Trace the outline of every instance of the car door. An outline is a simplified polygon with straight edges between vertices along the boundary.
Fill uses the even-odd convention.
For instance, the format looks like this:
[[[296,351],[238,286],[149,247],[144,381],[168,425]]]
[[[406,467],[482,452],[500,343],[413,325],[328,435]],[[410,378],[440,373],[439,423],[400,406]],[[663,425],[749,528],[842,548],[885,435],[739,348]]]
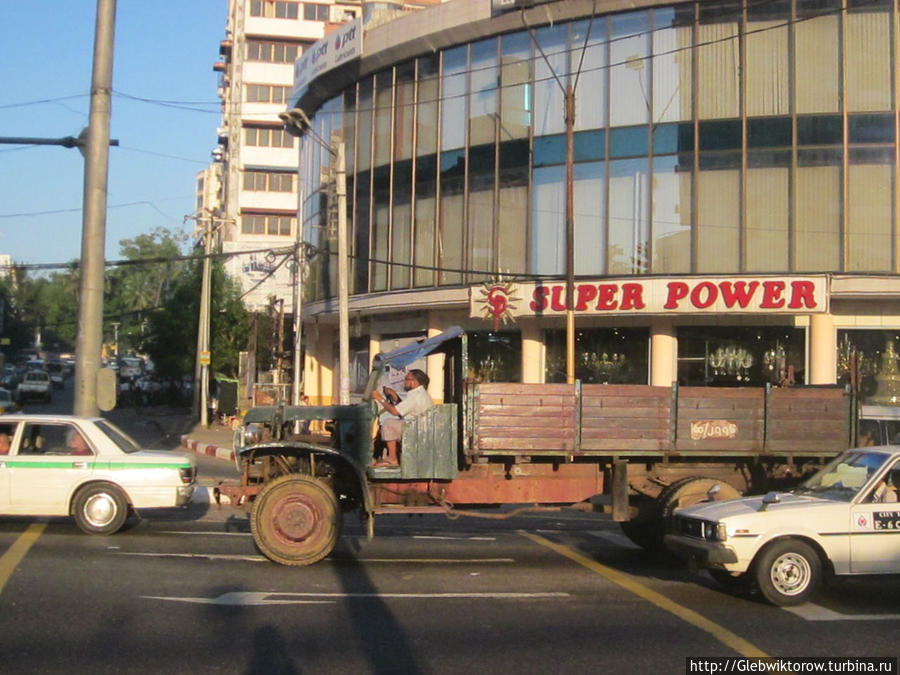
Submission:
[[[69,498],[75,487],[89,478],[93,470],[94,460],[93,455],[75,455],[68,446],[69,438],[78,429],[71,423],[38,422],[26,421],[18,437],[17,453],[9,462],[9,512],[25,515],[69,515]]]
[[[9,468],[10,460],[15,452],[15,433],[18,425],[13,423],[0,423],[0,513],[7,513],[9,510],[10,494],[10,479]]]
[[[879,502],[874,500],[876,490],[883,480],[900,475],[900,459],[880,472],[878,478],[859,502],[851,506],[850,539],[851,572],[855,574],[884,573],[900,573],[900,502],[894,501]]]

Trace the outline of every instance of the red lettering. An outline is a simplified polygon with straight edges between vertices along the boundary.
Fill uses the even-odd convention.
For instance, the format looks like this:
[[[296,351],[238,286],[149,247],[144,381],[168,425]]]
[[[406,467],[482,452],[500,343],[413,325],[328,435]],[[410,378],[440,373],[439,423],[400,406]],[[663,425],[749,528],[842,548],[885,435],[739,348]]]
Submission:
[[[774,309],[783,307],[785,303],[785,299],[782,295],[785,289],[785,282],[781,281],[765,281],[763,284],[764,293],[760,307],[764,309]]]
[[[535,312],[543,312],[547,307],[547,299],[550,289],[543,286],[537,286],[534,291],[532,301],[530,304],[530,309]]]
[[[620,307],[622,310],[643,309],[645,306],[642,296],[643,286],[637,283],[624,283],[622,286],[622,298]]]
[[[587,309],[588,302],[594,299],[597,295],[597,290],[595,286],[586,284],[577,286],[577,303],[575,309],[579,311],[583,311]]]
[[[752,298],[759,286],[759,282],[753,281],[749,283],[742,281],[738,281],[734,283],[725,281],[720,283],[719,286],[724,304],[731,309],[736,303],[742,308],[747,308]]]
[[[555,311],[565,311],[567,308],[563,300],[565,287],[557,285],[552,288],[551,303],[551,308]]]
[[[677,309],[679,301],[688,296],[689,288],[687,284],[683,282],[671,282],[667,284],[668,290],[667,300],[664,306],[665,309]]]
[[[811,309],[816,308],[818,304],[815,299],[815,286],[813,282],[809,281],[795,281],[791,283],[792,289],[791,300],[787,307],[792,309],[807,308]]]
[[[599,284],[599,299],[596,308],[598,310],[614,310],[617,306],[616,294],[618,289],[618,286],[614,284]]]
[[[716,302],[718,295],[718,288],[711,282],[701,282],[693,289],[690,296],[691,302],[697,309],[704,309],[709,307]],[[705,300],[704,296],[705,291]]]

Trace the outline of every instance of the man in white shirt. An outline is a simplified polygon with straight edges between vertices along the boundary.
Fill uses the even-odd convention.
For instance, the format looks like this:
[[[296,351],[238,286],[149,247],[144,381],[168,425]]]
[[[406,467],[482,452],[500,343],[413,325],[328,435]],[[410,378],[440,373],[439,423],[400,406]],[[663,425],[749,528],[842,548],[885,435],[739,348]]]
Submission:
[[[401,438],[403,418],[421,413],[431,408],[434,404],[426,389],[429,382],[428,376],[422,371],[418,369],[413,369],[407,372],[404,381],[404,387],[408,393],[405,399],[401,400],[391,389],[386,392],[396,400],[390,401],[378,390],[374,391],[372,395],[374,400],[378,401],[387,415],[382,414],[381,423],[381,435],[386,447],[386,454],[382,462],[377,462],[375,466],[386,467],[399,467],[398,442]]]

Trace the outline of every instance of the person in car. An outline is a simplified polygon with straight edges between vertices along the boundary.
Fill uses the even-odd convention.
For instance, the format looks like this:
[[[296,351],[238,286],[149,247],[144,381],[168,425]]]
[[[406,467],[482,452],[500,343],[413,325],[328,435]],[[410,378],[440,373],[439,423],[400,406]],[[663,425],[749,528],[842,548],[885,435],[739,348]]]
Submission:
[[[10,451],[10,438],[9,434],[4,432],[0,432],[0,455],[8,455]]]
[[[78,430],[72,429],[69,433],[67,444],[70,454],[79,455],[89,455],[93,454],[87,442]]]

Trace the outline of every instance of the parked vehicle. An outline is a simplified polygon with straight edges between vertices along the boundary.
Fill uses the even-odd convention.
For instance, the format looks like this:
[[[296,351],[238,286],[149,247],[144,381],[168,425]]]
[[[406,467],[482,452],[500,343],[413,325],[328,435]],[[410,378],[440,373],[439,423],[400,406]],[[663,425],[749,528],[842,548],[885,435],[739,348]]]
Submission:
[[[468,371],[466,334],[456,327],[443,334],[376,357],[362,403],[344,406],[256,407],[247,413],[234,443],[241,482],[221,485],[217,491],[235,506],[249,511],[255,544],[270,560],[289,565],[308,565],[328,555],[337,540],[343,510],[358,509],[372,534],[375,516],[390,513],[438,513],[466,515],[466,506],[528,503],[542,509],[568,505],[584,510],[609,512],[631,539],[648,548],[659,548],[675,508],[703,501],[733,499],[748,491],[763,491],[795,481],[852,444],[855,404],[844,388],[721,388],[618,385],[478,383],[464,378]],[[387,371],[404,369],[430,353],[444,353],[444,402],[404,422],[399,469],[372,469],[375,407],[369,397]],[[294,435],[307,423],[331,430],[328,436]]]
[[[47,366],[47,371],[50,377],[51,383],[54,388],[61,389],[64,387],[66,375],[66,370],[63,364],[58,361],[50,361]]]
[[[883,446],[848,450],[796,489],[721,503],[701,504],[675,511],[674,533],[666,536],[666,545],[672,552],[709,569],[710,573],[727,588],[754,585],[767,600],[777,605],[795,605],[804,602],[815,590],[825,574],[894,574],[900,572],[900,509],[896,487],[900,485],[900,447]]]
[[[111,534],[122,528],[130,512],[137,514],[146,509],[181,507],[189,502],[195,489],[196,463],[190,456],[142,450],[128,435],[104,419],[69,416],[34,415],[0,415],[0,450],[5,491],[0,497],[0,515],[71,516],[82,531],[92,534]]]
[[[46,371],[40,370],[32,370],[25,373],[24,377],[17,387],[17,399],[21,402],[38,399],[48,403],[52,401],[52,385],[50,377]]]
[[[17,412],[22,409],[13,395],[9,390],[0,388],[0,414]]]

